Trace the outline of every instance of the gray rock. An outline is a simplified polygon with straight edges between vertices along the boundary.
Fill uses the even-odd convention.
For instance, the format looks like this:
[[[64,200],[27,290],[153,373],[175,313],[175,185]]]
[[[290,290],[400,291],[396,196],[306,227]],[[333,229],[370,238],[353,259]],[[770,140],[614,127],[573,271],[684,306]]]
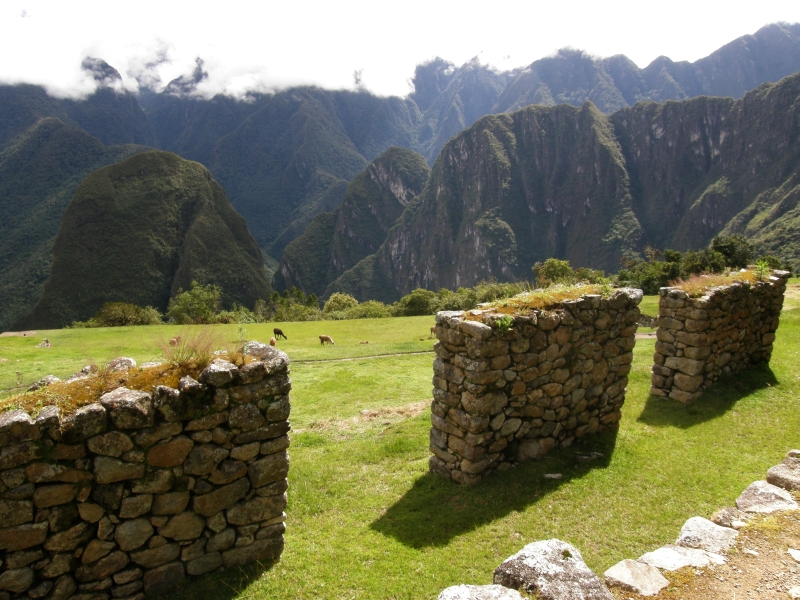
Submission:
[[[182,464],[194,446],[194,442],[187,437],[181,435],[176,437],[170,441],[158,444],[150,448],[147,455],[147,461],[151,466],[158,467],[175,467]]]
[[[66,552],[53,555],[51,562],[40,571],[41,576],[48,578],[54,578],[74,570],[75,564],[75,560],[73,555],[71,552],[67,553]]]
[[[115,548],[115,544],[113,542],[109,542],[97,540],[91,540],[81,556],[81,563],[86,564],[91,563],[107,555]]]
[[[123,499],[121,503],[119,517],[125,519],[133,519],[149,512],[153,503],[153,495],[149,494],[136,494]]]
[[[232,448],[230,452],[230,458],[241,461],[248,461],[258,456],[260,447],[258,441]]]
[[[143,430],[134,434],[137,446],[147,448],[164,439],[180,434],[182,431],[182,427],[181,423],[162,423],[156,427]]]
[[[220,387],[229,383],[235,379],[239,371],[237,367],[231,362],[218,358],[213,360],[199,376],[200,381],[215,387]]]
[[[719,510],[713,515],[711,520],[718,525],[725,527],[729,527],[737,530],[744,526],[749,519],[753,517],[753,514],[746,513],[734,507],[726,507]]]
[[[93,403],[78,409],[75,413],[62,417],[61,424],[61,432],[63,441],[68,444],[74,444],[96,435],[105,432],[107,424],[107,416],[105,408],[100,403]]]
[[[82,522],[66,531],[50,536],[44,544],[44,548],[51,552],[61,552],[72,551],[80,545],[87,542],[92,536],[93,532],[93,528],[86,523]]]
[[[745,489],[736,501],[737,508],[745,512],[766,514],[781,510],[796,510],[800,507],[794,500],[789,492],[765,481],[756,481]]]
[[[177,543],[172,543],[153,549],[144,550],[131,553],[131,558],[133,562],[142,567],[147,568],[154,568],[170,562],[178,558],[180,551],[180,547]]]
[[[45,523],[25,524],[0,530],[0,550],[14,551],[25,549],[42,544],[46,540],[48,529],[48,523],[44,522]]]
[[[774,466],[768,470],[766,479],[768,483],[784,489],[793,491],[800,490],[800,458],[788,457],[781,464]]]
[[[669,585],[669,581],[664,577],[656,567],[628,559],[625,559],[608,569],[604,574],[605,581],[608,586],[617,587],[645,596],[657,595],[660,590]]]
[[[134,447],[130,437],[123,433],[118,431],[114,431],[91,438],[87,441],[87,448],[93,453],[117,458]]]
[[[136,368],[137,364],[134,358],[127,357],[118,357],[106,364],[106,369],[111,372],[122,371],[131,369]]]
[[[284,451],[268,455],[264,458],[254,462],[248,467],[248,473],[252,486],[255,488],[286,478],[288,474],[289,466],[289,457],[288,452]]]
[[[153,494],[163,493],[170,490],[174,480],[174,476],[171,470],[159,469],[148,473],[140,479],[134,481],[132,487],[132,493]]]
[[[499,585],[462,585],[464,584],[445,588],[438,597],[438,600],[522,600],[523,598],[518,592]]]
[[[189,575],[200,575],[211,571],[223,565],[222,555],[218,552],[209,553],[190,561],[186,566],[186,570]]]
[[[119,429],[138,429],[152,427],[154,420],[154,414],[153,403],[149,394],[142,391],[130,390],[124,387],[120,387],[113,391],[105,394],[100,399],[100,403],[105,407],[115,426]]]
[[[127,552],[139,548],[153,535],[154,531],[153,527],[147,519],[140,518],[136,519],[123,521],[116,529],[114,538],[121,550]]]
[[[209,552],[216,552],[226,550],[234,545],[236,534],[234,528],[227,528],[219,533],[212,535],[207,544],[206,549]]]
[[[130,560],[127,554],[123,552],[117,551],[108,555],[94,563],[80,566],[75,572],[75,577],[78,581],[83,583],[101,580],[109,577],[115,573],[122,570],[129,564]]]
[[[13,444],[40,439],[41,434],[40,427],[25,411],[19,410],[14,410],[0,414],[0,448]]]
[[[209,444],[203,444],[194,447],[187,457],[183,466],[185,474],[192,475],[206,475],[212,472],[217,464],[227,457],[229,453],[228,451],[215,445]]]
[[[20,569],[13,569],[7,570],[0,575],[0,590],[4,590],[16,593],[21,593],[28,589],[33,582],[34,576],[33,570],[29,568],[22,568]]]
[[[185,576],[184,567],[182,563],[178,561],[161,566],[146,572],[143,577],[144,593],[148,596],[157,596],[164,595],[172,591],[180,585]]]
[[[186,508],[189,502],[191,493],[188,491],[182,491],[156,495],[152,507],[152,514],[157,515],[174,515],[183,512]]]
[[[493,582],[510,588],[538,594],[544,600],[582,600],[586,598],[601,600],[614,600],[613,596],[598,576],[589,569],[576,548],[560,540],[552,539],[528,544],[521,550],[504,561],[494,572]]]
[[[701,517],[691,517],[683,526],[675,544],[682,547],[696,548],[719,554],[727,551],[737,537],[738,533],[735,529],[721,526]]]
[[[256,405],[252,404],[245,404],[237,406],[230,410],[228,421],[229,426],[233,428],[238,428],[245,432],[251,431],[259,428],[266,420]]]
[[[193,501],[193,510],[200,515],[205,516],[212,516],[233,505],[247,494],[250,488],[250,484],[247,479],[243,478],[237,480],[233,483],[201,496],[196,496]]]
[[[672,545],[668,545],[651,552],[647,553],[639,557],[638,561],[663,570],[673,571],[687,566],[698,567],[705,567],[714,564],[724,564],[726,561],[723,556],[703,550]]]
[[[185,431],[201,431],[210,430],[228,421],[228,412],[224,411],[217,413],[213,413],[204,417],[190,421],[184,428]]]
[[[248,466],[242,461],[226,459],[221,462],[218,466],[211,474],[209,478],[210,482],[216,485],[223,485],[228,484],[248,474]]]
[[[238,526],[247,525],[268,520],[273,518],[281,514],[287,503],[287,498],[286,494],[274,495],[276,496],[258,497],[258,496],[244,502],[239,503],[227,510],[226,515],[228,523]]]

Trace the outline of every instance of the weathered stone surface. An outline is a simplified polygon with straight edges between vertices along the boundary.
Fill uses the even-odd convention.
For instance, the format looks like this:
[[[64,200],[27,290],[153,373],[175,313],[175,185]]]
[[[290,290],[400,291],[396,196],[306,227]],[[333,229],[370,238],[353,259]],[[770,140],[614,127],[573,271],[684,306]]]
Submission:
[[[39,485],[34,493],[33,498],[34,505],[38,508],[45,508],[71,502],[76,496],[78,489],[76,485],[70,484],[56,484],[52,485]]]
[[[217,387],[223,386],[233,381],[239,373],[239,369],[231,362],[217,358],[212,361],[203,371],[199,376],[199,380],[204,383]]]
[[[736,507],[743,511],[753,513],[770,513],[781,510],[797,510],[800,506],[795,502],[790,493],[783,489],[763,481],[756,481],[743,491],[736,501]]]
[[[178,587],[184,579],[185,575],[183,563],[178,561],[161,566],[146,572],[143,577],[144,593],[149,597],[164,595],[172,591]]]
[[[85,446],[82,444],[73,445],[59,444],[49,453],[49,458],[52,460],[76,460],[84,457],[86,453]]]
[[[597,575],[592,572],[584,562],[580,553],[575,547],[556,539],[551,539],[530,544],[504,561],[494,572],[494,583],[510,588],[538,594],[543,600],[557,600],[590,598],[600,600],[614,600],[613,596]]]
[[[166,525],[158,530],[159,535],[179,541],[182,541],[195,539],[201,535],[205,526],[205,522],[203,518],[192,512],[186,511],[171,518]]]
[[[236,538],[236,531],[232,528],[227,528],[209,538],[206,548],[207,552],[216,552],[225,550],[233,546]]]
[[[33,521],[33,504],[29,501],[0,500],[0,528],[7,528]]]
[[[139,429],[153,426],[155,413],[150,395],[144,391],[130,390],[123,386],[101,396],[100,402],[106,409],[115,426],[119,429]]]
[[[130,450],[134,447],[133,443],[129,436],[119,431],[113,431],[108,433],[90,438],[86,443],[89,450],[96,454],[114,457],[118,457]]]
[[[174,479],[173,471],[159,469],[146,474],[132,483],[132,493],[151,494],[155,494],[167,492],[171,489]]]
[[[684,524],[675,545],[692,548],[697,548],[719,554],[726,552],[734,541],[738,534],[736,530],[726,527],[719,526],[711,521],[701,517],[692,517]]]
[[[4,447],[10,445],[28,441],[37,440],[41,437],[41,432],[40,427],[24,410],[14,410],[0,414],[0,447]]]
[[[183,491],[181,492],[175,492],[156,495],[153,502],[152,509],[152,514],[157,515],[173,515],[178,514],[184,511],[188,505],[191,495],[189,491]]]
[[[283,436],[290,430],[290,425],[288,421],[284,421],[263,426],[258,429],[248,432],[238,434],[233,438],[232,442],[237,445],[250,443],[254,441],[262,441]]]
[[[22,551],[6,554],[4,567],[10,569],[16,569],[21,568],[41,559],[45,556],[41,549],[36,550]]]
[[[108,484],[131,479],[140,479],[144,474],[145,468],[143,464],[129,463],[110,457],[104,456],[98,456],[94,458],[94,470],[97,483],[102,484]]]
[[[462,332],[471,337],[481,341],[484,341],[488,339],[492,336],[493,331],[491,327],[481,322],[477,321],[464,320],[459,323],[458,327]]]
[[[187,437],[181,435],[176,437],[170,441],[158,444],[154,446],[148,451],[146,459],[151,466],[158,467],[174,467],[182,464],[194,446],[194,442]]]
[[[210,517],[231,506],[246,495],[250,488],[250,483],[248,479],[241,478],[233,483],[201,496],[196,496],[193,501],[193,510],[200,515]]]
[[[41,453],[40,447],[35,442],[25,442],[4,447],[0,451],[0,470],[10,469],[14,467],[28,463],[40,457]]]
[[[652,596],[658,594],[661,590],[669,585],[669,581],[661,574],[657,568],[634,560],[626,559],[608,569],[604,574],[605,581],[608,586],[617,587],[645,596]]]
[[[235,460],[226,459],[221,462],[216,469],[211,474],[209,478],[210,482],[216,485],[224,485],[236,480],[244,476],[248,473],[248,466],[243,462]]]
[[[230,452],[230,458],[241,461],[247,461],[256,457],[259,453],[260,447],[260,443],[256,441],[245,445],[234,447]]]
[[[70,551],[87,542],[92,536],[93,532],[93,528],[86,523],[81,523],[63,532],[58,533],[49,537],[44,544],[44,548],[51,552],[61,552]]]
[[[47,536],[48,524],[46,523],[26,524],[0,529],[0,550],[14,551],[29,548],[43,543]]]
[[[204,417],[190,421],[184,428],[185,431],[203,431],[212,429],[228,421],[228,412],[224,411],[223,412],[213,413]]]
[[[506,588],[500,585],[462,585],[464,584],[447,588],[440,593],[437,600],[524,600],[518,591]]]
[[[107,417],[106,410],[100,403],[93,403],[80,408],[74,414],[63,417],[61,421],[61,433],[63,441],[67,444],[74,444],[96,435],[103,433],[106,429],[107,423]]]
[[[266,420],[258,408],[255,404],[244,404],[232,408],[229,413],[228,423],[231,428],[238,428],[245,432],[254,430],[260,427]]]
[[[141,578],[143,574],[141,569],[137,568],[127,570],[116,573],[113,577],[114,583],[118,585],[124,585]]]
[[[288,452],[285,451],[268,455],[264,458],[256,461],[249,466],[248,471],[248,476],[253,487],[257,488],[275,481],[286,478],[289,468],[289,459]]]
[[[138,565],[145,568],[154,568],[168,563],[178,558],[180,551],[180,546],[174,542],[154,549],[143,550],[131,553],[131,560]]]
[[[82,555],[81,556],[81,563],[86,564],[91,563],[96,561],[110,553],[116,546],[113,542],[101,541],[96,539],[89,542]]]
[[[28,594],[29,598],[36,599],[45,597],[49,593],[53,586],[53,582],[45,580],[40,582],[36,585],[32,587],[28,590]]]
[[[153,495],[149,494],[136,494],[122,500],[119,515],[123,519],[133,519],[150,512],[153,501]]]
[[[4,590],[16,593],[21,593],[27,590],[33,582],[34,576],[33,570],[29,568],[22,568],[20,569],[12,569],[4,571],[0,576],[0,590]]]
[[[792,457],[788,457],[780,464],[772,467],[768,470],[766,479],[768,483],[787,490],[793,491],[800,490],[800,459]]]
[[[153,527],[147,519],[143,518],[124,521],[116,527],[114,538],[121,550],[128,552],[141,547],[153,535],[154,531]]]
[[[692,376],[702,373],[705,363],[702,361],[694,360],[686,358],[672,357],[668,357],[665,361],[665,366],[668,368],[678,370],[687,375]]]
[[[276,496],[258,497],[258,496],[244,502],[236,504],[226,511],[226,517],[229,524],[240,526],[264,521],[280,515],[286,506],[287,502],[287,498],[286,494],[274,495]]]
[[[711,520],[718,525],[735,529],[739,529],[747,524],[745,523],[754,515],[751,513],[746,513],[736,508],[730,507],[726,507],[719,510],[713,515]]]
[[[182,430],[182,423],[162,423],[156,427],[143,430],[134,434],[135,441],[137,445],[146,448],[151,446],[161,440],[166,439],[179,434]]]
[[[65,530],[75,524],[79,519],[78,512],[74,502],[55,506],[48,510],[50,513],[47,518],[51,534]]]
[[[117,357],[106,364],[106,369],[111,372],[121,371],[125,371],[131,369],[136,368],[137,364],[134,358],[126,357]]]
[[[246,564],[250,562],[257,561],[264,563],[273,562],[279,558],[284,546],[284,542],[282,538],[269,538],[256,541],[248,546],[232,548],[223,552],[223,566],[227,568],[233,566]]]
[[[77,589],[77,586],[73,578],[69,575],[63,575],[55,582],[49,600],[66,600],[72,597]]]
[[[291,403],[288,395],[286,395],[276,401],[269,404],[265,412],[265,415],[268,421],[272,422],[283,421],[289,418],[291,409]]]
[[[704,550],[671,545],[667,545],[654,551],[645,554],[638,558],[638,562],[644,563],[663,570],[673,571],[687,566],[698,567],[704,567],[715,564],[725,564],[725,558],[719,554],[708,552]]]
[[[186,566],[187,573],[194,576],[203,574],[211,571],[223,565],[222,555],[218,552],[212,552],[214,553],[209,553],[188,562]]]
[[[214,469],[216,465],[228,456],[228,451],[213,444],[204,444],[193,447],[183,464],[184,473],[191,475],[205,475],[211,473]]]
[[[76,560],[71,552],[67,553],[66,552],[53,555],[51,562],[41,570],[41,576],[48,578],[54,578],[74,570]]]

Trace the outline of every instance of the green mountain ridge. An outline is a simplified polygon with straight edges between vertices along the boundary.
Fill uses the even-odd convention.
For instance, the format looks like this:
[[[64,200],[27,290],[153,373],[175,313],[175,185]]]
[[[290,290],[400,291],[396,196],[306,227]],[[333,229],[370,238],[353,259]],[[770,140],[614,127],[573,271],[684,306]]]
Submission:
[[[295,239],[286,247],[279,267],[273,279],[275,288],[286,289],[294,286],[322,297],[329,284],[364,258],[377,250],[409,201],[422,190],[429,173],[424,157],[412,151],[397,147],[391,147],[351,180],[341,203],[332,211],[317,215],[301,235]]]
[[[447,143],[442,151],[421,194],[409,204],[379,250],[332,283],[325,293],[347,292],[361,299],[371,298],[392,302],[417,287],[454,289],[492,278],[502,281],[529,278],[532,264],[553,257],[568,259],[573,264],[616,272],[623,257],[637,254],[648,244],[682,250],[704,247],[719,233],[743,233],[755,241],[758,249],[791,261],[800,258],[799,183],[800,173],[800,73],[773,84],[766,84],[739,99],[702,97],[680,102],[643,102],[606,116],[589,101],[579,108],[564,104],[551,107],[533,105],[511,114],[486,116]]]
[[[224,192],[205,167],[167,152],[148,151],[91,173],[79,185],[65,213],[54,245],[52,269],[42,295],[31,314],[17,321],[14,328],[53,328],[91,317],[105,302],[122,301],[165,310],[169,299],[181,289],[188,289],[193,280],[221,286],[223,305],[229,307],[236,302],[251,308],[258,298],[267,298],[272,292],[264,274],[262,256],[245,223],[228,202]]]

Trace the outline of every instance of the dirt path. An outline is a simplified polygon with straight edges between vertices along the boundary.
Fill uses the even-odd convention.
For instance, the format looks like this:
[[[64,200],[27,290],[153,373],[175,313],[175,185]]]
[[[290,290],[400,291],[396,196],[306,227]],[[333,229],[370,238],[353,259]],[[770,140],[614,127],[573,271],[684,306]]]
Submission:
[[[704,569],[687,568],[674,572],[665,572],[664,576],[673,584],[656,595],[647,597],[659,600],[769,600],[776,599],[787,600],[793,597],[788,594],[789,590],[800,585],[800,564],[787,552],[789,548],[800,549],[800,514],[796,512],[787,512],[753,519],[749,525],[741,529],[735,545],[728,554],[726,564]],[[612,593],[620,600],[639,599],[645,597],[615,588]]]

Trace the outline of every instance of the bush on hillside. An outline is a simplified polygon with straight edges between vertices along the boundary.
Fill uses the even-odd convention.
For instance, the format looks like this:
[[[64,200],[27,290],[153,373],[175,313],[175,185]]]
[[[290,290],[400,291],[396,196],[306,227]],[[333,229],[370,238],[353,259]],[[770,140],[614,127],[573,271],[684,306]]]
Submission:
[[[346,311],[358,305],[358,301],[351,295],[344,293],[336,292],[330,296],[330,297],[325,303],[323,309],[323,313],[340,312]]]
[[[216,322],[221,296],[221,288],[213,284],[201,285],[196,281],[192,281],[190,290],[186,291],[179,289],[178,293],[174,298],[170,299],[166,315],[173,321],[180,324],[207,324]]]
[[[107,302],[93,317],[84,322],[73,322],[71,327],[76,328],[109,327],[160,324],[162,320],[162,315],[158,310],[150,306],[142,308],[134,304],[119,302]]]

